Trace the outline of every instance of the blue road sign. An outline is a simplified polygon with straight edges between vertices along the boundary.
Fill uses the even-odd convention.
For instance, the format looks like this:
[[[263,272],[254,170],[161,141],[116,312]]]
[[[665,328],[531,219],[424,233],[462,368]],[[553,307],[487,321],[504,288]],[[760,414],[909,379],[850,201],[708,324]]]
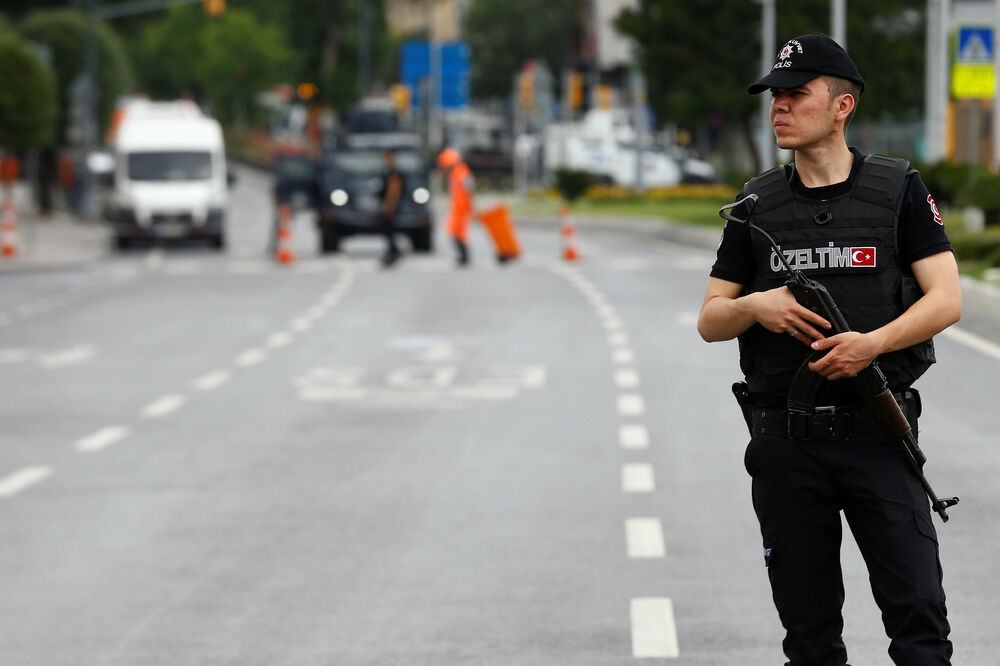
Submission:
[[[431,49],[440,49],[440,106],[446,109],[462,108],[469,105],[469,82],[470,50],[467,42],[459,42],[443,44],[433,44],[426,42],[404,42],[401,49],[400,80],[413,91],[413,105],[418,108],[423,104],[420,93],[422,80],[430,77],[434,54]]]
[[[968,63],[989,64],[994,62],[994,33],[992,27],[978,26],[963,26],[959,28],[956,55],[956,62],[964,64]]]

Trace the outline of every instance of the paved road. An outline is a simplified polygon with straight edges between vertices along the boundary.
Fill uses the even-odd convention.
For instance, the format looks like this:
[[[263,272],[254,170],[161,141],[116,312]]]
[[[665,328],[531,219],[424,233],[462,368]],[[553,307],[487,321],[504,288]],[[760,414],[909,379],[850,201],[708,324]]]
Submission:
[[[525,260],[500,268],[490,261],[485,238],[476,236],[473,269],[456,272],[446,246],[430,257],[408,257],[392,272],[377,269],[378,240],[349,240],[343,257],[317,258],[307,219],[296,220],[297,263],[279,268],[263,256],[270,216],[265,183],[248,173],[234,198],[232,242],[226,254],[181,247],[115,256],[86,270],[5,275],[0,293],[0,374],[7,389],[0,405],[0,662],[19,666],[204,664],[249,665],[525,664],[670,664],[763,666],[781,663],[780,632],[770,601],[742,457],[747,435],[727,388],[737,373],[735,344],[703,344],[693,327],[712,253],[637,236],[589,230],[581,234],[582,262],[561,263],[557,228],[524,228]],[[930,475],[941,494],[959,494],[963,501],[940,532],[958,664],[995,664],[999,583],[988,568],[1000,549],[997,429],[991,422],[998,364],[994,340],[960,335],[941,337],[938,365],[923,384],[926,408],[922,428]],[[878,618],[856,548],[845,543],[848,598],[846,637],[855,664],[889,664]]]

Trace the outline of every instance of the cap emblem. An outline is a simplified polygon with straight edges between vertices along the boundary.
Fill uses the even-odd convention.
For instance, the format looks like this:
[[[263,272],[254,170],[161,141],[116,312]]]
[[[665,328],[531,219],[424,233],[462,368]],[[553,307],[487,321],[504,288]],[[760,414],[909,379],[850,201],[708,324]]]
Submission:
[[[777,61],[772,69],[777,69],[791,67],[792,63],[790,59],[794,53],[803,54],[803,48],[800,42],[796,40],[789,40],[779,52]]]

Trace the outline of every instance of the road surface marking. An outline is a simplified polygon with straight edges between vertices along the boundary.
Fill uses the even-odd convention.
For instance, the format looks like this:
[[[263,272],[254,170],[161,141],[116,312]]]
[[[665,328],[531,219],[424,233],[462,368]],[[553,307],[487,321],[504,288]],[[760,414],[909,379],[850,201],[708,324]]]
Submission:
[[[601,320],[604,328],[610,331],[615,330],[620,330],[624,328],[622,320],[616,317],[612,317]]]
[[[309,329],[313,326],[313,322],[307,318],[303,317],[299,317],[291,321],[290,327],[297,332],[301,332],[305,331]]]
[[[630,603],[630,615],[633,657],[638,658],[675,658],[679,656],[679,650],[673,606],[670,598],[633,598]]]
[[[642,425],[624,425],[619,427],[619,443],[622,448],[631,449],[642,449],[649,447],[649,436],[647,428]]]
[[[630,341],[629,337],[624,331],[616,331],[608,334],[608,342],[611,347],[624,347],[629,345]]]
[[[162,267],[164,260],[163,250],[159,248],[154,248],[145,256],[144,264],[147,270],[156,270]]]
[[[515,398],[519,392],[519,388],[516,386],[497,384],[481,384],[483,385],[465,386],[460,386],[452,388],[447,391],[447,396],[452,398],[465,399],[502,400]]]
[[[617,317],[617,309],[613,306],[606,303],[594,306],[597,314],[602,317],[612,318]]]
[[[642,271],[647,269],[649,265],[648,259],[635,257],[614,259],[610,261],[610,269],[621,272],[629,272]]]
[[[635,360],[635,356],[632,350],[625,348],[619,348],[612,351],[612,359],[615,364],[622,365],[632,364]]]
[[[142,408],[141,413],[144,418],[158,418],[163,417],[180,408],[186,402],[186,398],[182,395],[176,394],[170,394],[161,397]]]
[[[75,447],[78,451],[87,452],[96,451],[105,449],[126,437],[129,433],[129,428],[122,426],[108,426],[80,439],[75,442]]]
[[[615,382],[617,387],[622,388],[634,388],[640,385],[640,380],[638,372],[633,368],[620,368],[615,371]]]
[[[662,526],[658,518],[628,518],[625,525],[626,531],[627,550],[629,558],[661,558],[665,556],[665,547]]]
[[[632,493],[652,492],[655,488],[655,475],[652,465],[644,463],[630,463],[622,466],[621,475],[622,491]]]
[[[677,321],[680,326],[693,329],[696,328],[698,320],[698,313],[692,312],[682,312],[677,315]]]
[[[288,345],[292,340],[292,335],[285,331],[279,331],[269,336],[266,341],[267,346],[275,349]]]
[[[314,305],[307,310],[307,316],[312,319],[318,319],[326,314],[326,309],[319,305]]]
[[[617,399],[617,408],[620,415],[625,416],[631,416],[642,415],[645,411],[645,404],[642,396],[638,394],[620,394]]]
[[[78,345],[68,349],[39,356],[39,362],[45,369],[56,369],[75,364],[83,363],[95,355],[96,350],[93,345]]]
[[[1000,346],[981,337],[957,327],[951,326],[940,333],[946,336],[957,342],[977,351],[996,360],[1000,360]]]
[[[0,479],[0,498],[8,498],[41,481],[53,473],[53,469],[48,466],[37,465],[23,468]]]
[[[192,383],[193,388],[200,391],[206,391],[213,390],[228,382],[231,376],[230,372],[226,370],[217,370],[206,374],[194,380]]]
[[[249,367],[257,364],[266,359],[267,355],[266,351],[257,348],[253,348],[245,351],[238,356],[235,360],[236,365],[243,367]]]

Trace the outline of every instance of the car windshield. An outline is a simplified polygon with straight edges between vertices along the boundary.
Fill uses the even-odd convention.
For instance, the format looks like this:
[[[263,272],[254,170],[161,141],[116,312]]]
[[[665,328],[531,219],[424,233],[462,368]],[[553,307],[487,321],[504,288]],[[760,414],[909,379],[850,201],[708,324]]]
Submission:
[[[205,180],[211,178],[211,155],[207,152],[172,152],[145,152],[129,153],[128,158],[128,172],[130,180],[139,181],[178,181]]]
[[[332,158],[333,166],[337,169],[352,175],[364,176],[381,174],[384,169],[384,160],[382,151],[342,151],[333,153]],[[405,174],[419,173],[423,171],[424,166],[418,153],[414,151],[395,151],[395,163],[398,170]]]
[[[275,159],[273,168],[274,172],[281,176],[291,178],[308,178],[313,177],[313,172],[314,168],[312,162],[307,157],[289,156],[283,156]]]

